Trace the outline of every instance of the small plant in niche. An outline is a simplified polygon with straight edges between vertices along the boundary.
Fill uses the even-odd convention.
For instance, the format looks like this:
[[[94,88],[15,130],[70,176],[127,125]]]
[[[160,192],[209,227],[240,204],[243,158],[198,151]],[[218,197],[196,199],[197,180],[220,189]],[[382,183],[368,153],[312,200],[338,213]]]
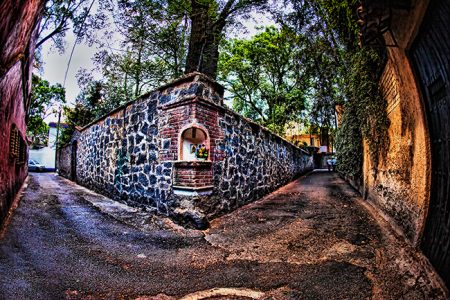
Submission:
[[[197,159],[202,160],[206,160],[208,158],[209,152],[206,148],[204,144],[202,144],[197,146],[196,155]]]

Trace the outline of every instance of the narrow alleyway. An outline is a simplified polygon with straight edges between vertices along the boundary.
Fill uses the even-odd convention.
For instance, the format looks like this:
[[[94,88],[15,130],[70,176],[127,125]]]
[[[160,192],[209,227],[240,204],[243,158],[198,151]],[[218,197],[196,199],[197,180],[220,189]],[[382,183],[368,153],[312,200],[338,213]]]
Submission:
[[[208,231],[185,230],[161,218],[148,219],[147,214],[112,202],[54,174],[30,174],[28,186],[0,244],[0,299],[133,299],[138,298],[153,299],[209,299],[446,299],[435,278],[428,270],[422,256],[388,231],[385,224],[372,216],[356,193],[334,173],[316,171],[291,183],[259,201],[213,221]]]

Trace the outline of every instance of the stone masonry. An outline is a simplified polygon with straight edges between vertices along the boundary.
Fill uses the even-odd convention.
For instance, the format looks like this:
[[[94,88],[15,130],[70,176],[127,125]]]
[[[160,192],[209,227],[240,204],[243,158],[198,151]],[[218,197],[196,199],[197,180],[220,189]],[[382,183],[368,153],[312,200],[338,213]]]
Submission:
[[[112,198],[136,206],[141,206],[167,216],[184,225],[204,229],[210,219],[233,210],[262,196],[287,183],[297,176],[313,168],[312,157],[302,150],[257,124],[235,113],[223,106],[223,87],[200,73],[192,73],[120,107],[85,127],[77,135],[76,142],[59,152],[59,173],[66,176],[76,167],[74,179],[80,184]],[[201,146],[208,152],[206,158],[198,157],[198,150]]]

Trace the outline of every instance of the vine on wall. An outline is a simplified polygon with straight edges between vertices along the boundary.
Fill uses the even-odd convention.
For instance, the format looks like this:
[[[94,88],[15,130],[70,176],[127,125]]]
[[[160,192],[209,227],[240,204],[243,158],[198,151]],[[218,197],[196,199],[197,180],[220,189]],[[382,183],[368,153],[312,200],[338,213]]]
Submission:
[[[360,178],[362,174],[363,152],[363,141],[367,142],[369,149],[370,158],[373,166],[377,167],[381,157],[385,155],[389,146],[389,140],[387,132],[389,125],[389,121],[386,109],[387,104],[381,95],[379,87],[379,80],[378,75],[383,67],[383,60],[377,52],[366,48],[362,48],[352,54],[350,60],[350,70],[345,77],[345,92],[347,96],[347,100],[344,105],[344,112],[342,118],[342,124],[338,130],[336,143],[338,160],[338,170],[349,177],[356,179]]]

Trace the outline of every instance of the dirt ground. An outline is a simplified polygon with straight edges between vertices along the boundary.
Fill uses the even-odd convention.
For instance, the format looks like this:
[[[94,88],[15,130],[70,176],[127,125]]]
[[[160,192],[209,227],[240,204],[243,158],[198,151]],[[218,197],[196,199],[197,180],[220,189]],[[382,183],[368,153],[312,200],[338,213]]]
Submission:
[[[155,217],[144,211],[123,205],[96,194],[52,173],[30,174],[26,188],[0,243],[0,299],[206,299],[447,299],[439,280],[421,254],[391,232],[389,228],[337,174],[324,171],[316,171],[293,182],[262,199],[225,216],[212,221],[209,229],[205,231],[186,230],[161,217]]]

